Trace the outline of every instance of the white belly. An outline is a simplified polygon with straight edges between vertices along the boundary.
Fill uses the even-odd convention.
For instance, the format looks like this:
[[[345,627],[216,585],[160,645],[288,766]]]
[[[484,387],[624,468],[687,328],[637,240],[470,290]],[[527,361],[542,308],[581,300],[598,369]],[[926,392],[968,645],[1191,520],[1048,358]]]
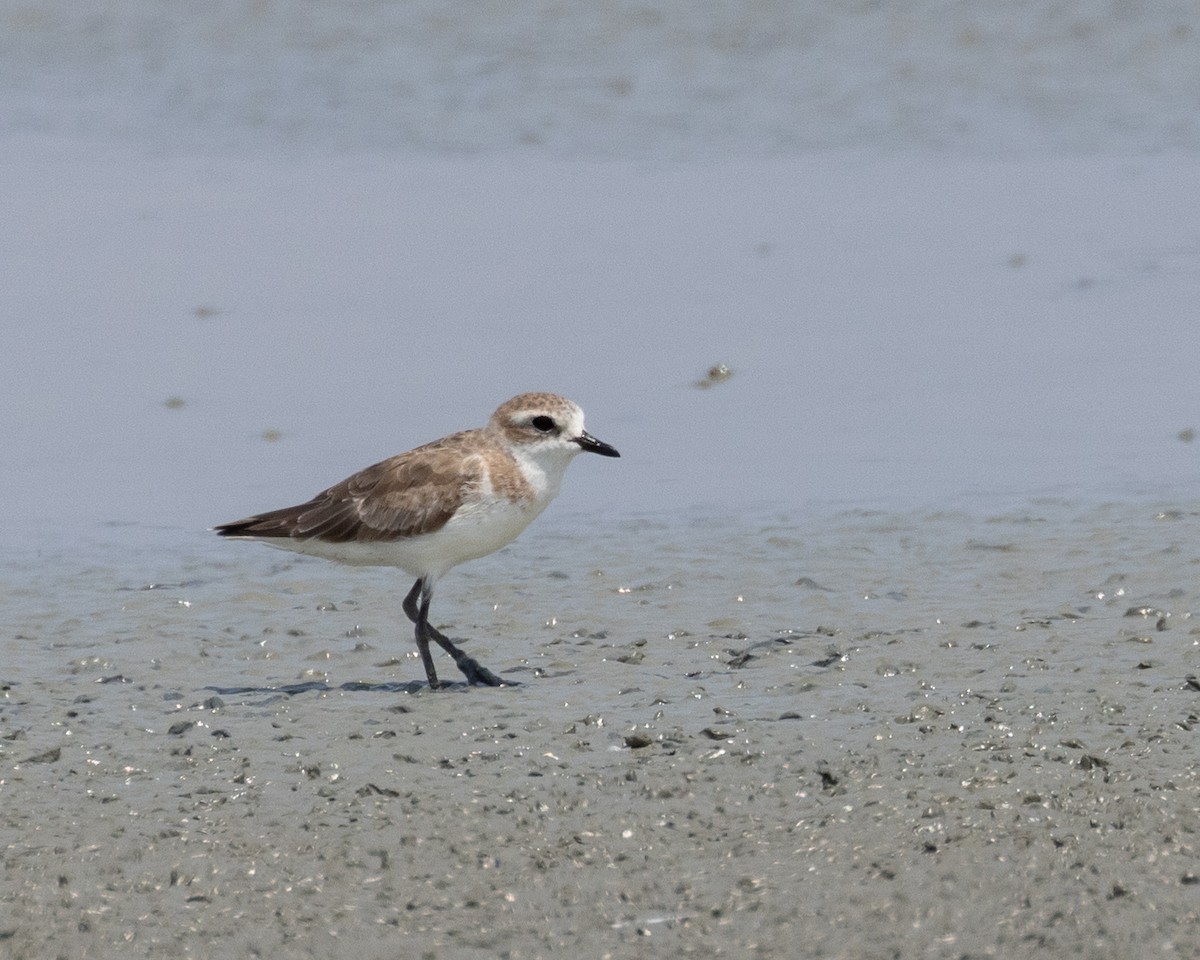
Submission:
[[[515,502],[504,499],[493,500],[460,509],[440,530],[429,534],[389,541],[367,542],[327,542],[316,539],[264,538],[260,541],[275,547],[348,564],[397,567],[414,577],[429,577],[436,580],[454,566],[492,553],[514,540],[545,507],[550,497],[538,502]]]

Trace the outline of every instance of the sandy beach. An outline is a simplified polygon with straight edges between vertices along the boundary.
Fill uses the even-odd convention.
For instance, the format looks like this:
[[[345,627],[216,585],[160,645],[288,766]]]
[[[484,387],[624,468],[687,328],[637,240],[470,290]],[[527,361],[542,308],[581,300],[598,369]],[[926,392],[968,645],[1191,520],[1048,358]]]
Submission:
[[[128,584],[94,567],[62,581],[56,601],[27,591],[5,597],[25,624],[7,648],[0,730],[3,939],[6,956],[530,957],[642,955],[844,957],[1190,957],[1200,948],[1196,672],[1200,503],[1079,506],[1050,500],[998,515],[847,512],[816,518],[620,526],[600,538],[564,523],[447,578],[447,630],[515,686],[428,691],[386,571],[351,571],[250,547],[180,557],[159,583]],[[12,672],[17,644],[53,650],[48,673]]]

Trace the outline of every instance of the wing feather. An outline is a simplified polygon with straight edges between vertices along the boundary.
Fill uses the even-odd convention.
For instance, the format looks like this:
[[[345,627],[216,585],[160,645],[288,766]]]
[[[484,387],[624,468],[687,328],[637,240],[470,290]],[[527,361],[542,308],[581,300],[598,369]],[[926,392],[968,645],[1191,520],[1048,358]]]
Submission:
[[[221,535],[233,537],[317,539],[329,542],[374,542],[401,539],[431,533],[440,530],[484,479],[484,458],[465,456],[464,446],[477,441],[477,431],[465,431],[374,464],[322,492],[306,503],[261,514],[215,528]]]

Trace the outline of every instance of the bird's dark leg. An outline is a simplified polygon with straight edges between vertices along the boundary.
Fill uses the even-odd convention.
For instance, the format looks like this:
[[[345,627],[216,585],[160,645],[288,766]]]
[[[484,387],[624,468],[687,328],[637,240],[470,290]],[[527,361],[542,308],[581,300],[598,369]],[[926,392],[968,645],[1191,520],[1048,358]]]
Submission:
[[[428,622],[428,613],[432,592],[432,583],[424,578],[417,580],[403,602],[403,608],[406,614],[416,625],[416,643],[432,689],[440,688],[429,647],[429,641],[433,640],[451,656],[470,684],[501,686],[505,682],[474,659],[466,654],[449,639]]]
[[[418,622],[419,617],[418,598],[421,591],[422,579],[418,579],[408,593],[403,602],[403,610],[408,617],[414,624]]]
[[[431,597],[431,590],[424,579],[418,579],[404,600],[403,607],[407,616],[414,622],[416,644],[432,690],[440,689],[441,685],[438,679],[429,645],[430,636],[427,618],[429,604]],[[418,594],[420,598],[419,607],[417,601]]]

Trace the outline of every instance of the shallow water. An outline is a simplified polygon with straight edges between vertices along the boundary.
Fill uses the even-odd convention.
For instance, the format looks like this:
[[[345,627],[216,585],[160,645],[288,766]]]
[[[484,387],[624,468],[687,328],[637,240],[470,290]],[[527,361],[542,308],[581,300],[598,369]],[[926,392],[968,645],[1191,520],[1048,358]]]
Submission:
[[[755,5],[612,0],[572,7],[544,0],[482,2],[460,9],[426,1],[396,4],[370,0],[330,7],[286,0],[270,3],[214,2],[197,9],[165,7],[150,0],[117,0],[98,12],[65,0],[36,0],[0,14],[0,74],[8,107],[0,135],[25,131],[134,139],[162,149],[255,149],[265,141],[292,150],[534,150],[569,156],[683,157],[855,148],[1011,154],[1033,150],[1149,152],[1200,145],[1196,114],[1196,10],[1180,0],[1113,9],[1107,0],[1080,0],[1015,8],[916,0],[837,7],[805,0],[763,0]]]
[[[1051,635],[1078,629],[1147,632],[1147,643],[1189,631],[1195,587],[1197,513],[1194,501],[1080,503],[1043,498],[997,513],[853,510],[801,516],[786,513],[717,517],[698,510],[621,520],[581,514],[544,518],[508,549],[455,571],[440,583],[433,610],[437,622],[505,676],[537,689],[583,682],[596,698],[603,674],[654,676],[653,663],[674,675],[708,674],[740,656],[766,679],[842,673],[847,662],[813,671],[806,660],[862,644],[865,656],[906,661],[902,651],[916,644],[940,670],[995,647],[1025,659]],[[191,687],[296,683],[403,682],[421,676],[399,602],[409,585],[401,573],[384,569],[354,569],[265,549],[184,534],[169,548],[129,558],[118,541],[86,558],[42,557],[45,566],[6,569],[3,603],[18,631],[10,636],[9,681],[138,675],[148,669],[193,677],[201,656],[208,677]],[[1112,666],[1110,646],[1064,644],[1055,654],[1095,670]]]

